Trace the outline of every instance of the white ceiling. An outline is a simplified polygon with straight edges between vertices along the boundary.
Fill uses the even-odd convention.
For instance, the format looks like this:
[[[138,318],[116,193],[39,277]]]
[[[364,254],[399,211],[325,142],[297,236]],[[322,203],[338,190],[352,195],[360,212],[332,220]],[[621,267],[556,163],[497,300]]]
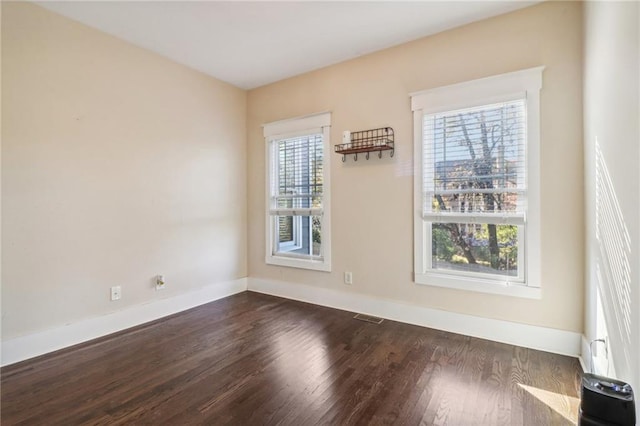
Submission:
[[[455,27],[538,3],[539,1],[430,1],[414,2],[392,1],[387,2],[345,1],[322,2],[300,1],[294,2],[188,1],[42,1],[37,3],[48,9],[152,51],[244,89],[250,89]]]

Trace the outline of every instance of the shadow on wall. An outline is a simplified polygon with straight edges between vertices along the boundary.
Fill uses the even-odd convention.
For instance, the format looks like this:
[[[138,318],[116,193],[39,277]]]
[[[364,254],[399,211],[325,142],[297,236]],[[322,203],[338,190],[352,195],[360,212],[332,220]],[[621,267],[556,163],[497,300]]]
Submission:
[[[595,148],[596,190],[596,239],[598,246],[598,253],[596,267],[598,290],[604,306],[605,321],[608,326],[608,333],[614,340],[622,343],[620,348],[623,352],[626,371],[632,364],[632,314],[631,310],[632,298],[631,267],[631,240],[605,159],[601,151],[599,143],[596,138]]]

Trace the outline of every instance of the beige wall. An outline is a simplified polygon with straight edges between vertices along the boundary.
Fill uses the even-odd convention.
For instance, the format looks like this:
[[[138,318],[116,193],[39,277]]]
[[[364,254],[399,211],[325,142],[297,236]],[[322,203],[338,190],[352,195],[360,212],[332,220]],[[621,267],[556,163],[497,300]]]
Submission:
[[[269,278],[364,294],[439,309],[581,332],[583,289],[583,199],[582,134],[581,3],[550,2],[470,25],[260,88],[247,93],[30,4],[2,3],[2,331],[4,340],[241,277]],[[413,283],[413,143],[410,92],[540,65],[546,65],[542,95],[542,300],[521,299],[423,286]],[[264,264],[264,146],[261,123],[327,110],[333,111],[332,144],[338,143],[342,131],[391,126],[396,130],[396,157],[343,162],[332,154],[333,272],[326,274]],[[151,278],[160,272],[167,277],[168,289],[155,293]],[[123,300],[109,302],[109,286],[123,285]],[[341,283],[345,270],[355,273],[352,287]]]
[[[248,96],[249,208],[249,275],[365,294],[433,308],[578,332],[583,332],[583,243],[582,78],[581,3],[548,2],[513,13],[469,25],[250,91]],[[422,286],[413,283],[413,140],[409,93],[421,90],[541,65],[546,66],[541,100],[542,110],[541,159],[542,279],[543,295],[540,301]],[[332,192],[332,273],[317,272],[267,265],[264,261],[265,240],[264,147],[261,123],[328,110],[332,112],[332,144],[339,143],[341,132],[388,126],[395,128],[397,152],[393,159],[388,158],[341,162],[339,156],[331,153]],[[346,287],[343,283],[343,271],[353,271],[354,284]]]
[[[588,340],[609,337],[609,361],[601,373],[619,378],[632,384],[638,393],[640,386],[640,257],[640,172],[638,166],[640,159],[640,5],[636,2],[587,2],[585,6],[585,18],[584,35],[585,39],[584,120],[586,178],[587,288],[585,334]],[[636,406],[640,414],[640,399]],[[603,314],[598,314],[598,303]]]
[[[2,327],[3,340],[58,326],[247,275],[246,244],[246,92],[30,4],[2,2]],[[151,282],[156,274],[164,274],[169,288],[156,293]],[[121,284],[124,298],[116,303],[109,300],[109,287]]]

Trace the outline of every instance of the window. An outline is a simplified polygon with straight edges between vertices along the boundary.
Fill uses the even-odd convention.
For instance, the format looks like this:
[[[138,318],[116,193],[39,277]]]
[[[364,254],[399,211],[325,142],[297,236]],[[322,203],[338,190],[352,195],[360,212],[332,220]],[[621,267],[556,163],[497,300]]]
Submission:
[[[539,297],[539,203],[538,165],[539,113],[539,94],[542,78],[542,67],[419,92],[412,96],[416,164],[415,187],[415,279],[417,283],[528,297]]]
[[[266,229],[267,233],[266,262],[270,264],[326,271],[330,271],[330,239],[329,156],[325,156],[329,151],[330,113],[316,115],[266,124],[263,129],[267,145],[267,205],[266,212],[267,220]]]

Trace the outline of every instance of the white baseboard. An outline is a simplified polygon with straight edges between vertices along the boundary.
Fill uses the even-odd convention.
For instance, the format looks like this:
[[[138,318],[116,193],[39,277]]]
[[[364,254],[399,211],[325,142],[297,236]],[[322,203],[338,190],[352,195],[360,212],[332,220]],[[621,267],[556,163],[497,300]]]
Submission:
[[[293,283],[249,277],[247,290],[359,313],[363,313],[401,322],[427,327],[519,346],[575,357],[579,357],[581,350],[581,334],[574,332],[480,317],[428,308],[370,296]]]
[[[247,290],[247,277],[235,280],[219,282],[195,291],[173,297],[153,301],[143,304],[134,306],[102,316],[91,318],[56,328],[19,337],[2,342],[1,353],[1,365],[4,366],[67,347],[116,332],[170,315]]]
[[[585,373],[590,371],[591,365],[589,345],[586,336],[582,335],[581,338],[581,350],[579,358],[579,361],[583,370]]]
[[[251,278],[242,278],[237,280],[216,283],[199,290],[170,298],[158,300],[64,326],[8,340],[2,342],[0,365],[5,366],[116,332],[167,316],[247,290],[349,311],[368,314],[402,322],[560,354],[578,357],[585,371],[588,365],[580,354],[588,354],[588,342],[578,333],[438,310],[370,296],[280,281]]]

